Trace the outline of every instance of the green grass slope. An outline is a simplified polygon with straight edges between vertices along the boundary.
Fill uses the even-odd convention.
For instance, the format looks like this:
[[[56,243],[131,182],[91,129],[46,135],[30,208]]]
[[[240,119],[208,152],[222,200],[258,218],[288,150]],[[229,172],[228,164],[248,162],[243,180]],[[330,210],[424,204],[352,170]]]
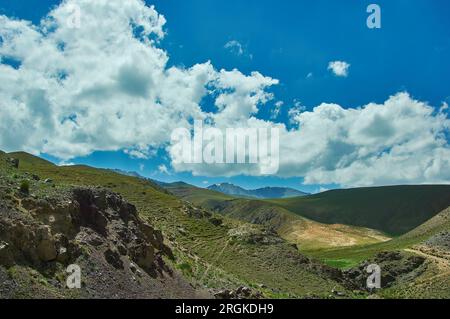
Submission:
[[[119,174],[111,171],[84,166],[71,166],[59,167],[37,157],[24,153],[13,153],[0,156],[14,157],[20,159],[19,169],[14,171],[1,171],[1,174],[8,174],[19,181],[27,178],[30,184],[30,193],[39,198],[54,193],[63,192],[74,186],[89,186],[104,187],[122,195],[125,199],[136,206],[140,216],[162,231],[167,242],[177,256],[174,264],[193,284],[213,289],[234,288],[244,285],[261,289],[266,297],[305,297],[310,296],[327,297],[333,288],[347,290],[322,273],[321,266],[313,264],[298,252],[296,248],[284,241],[276,241],[263,243],[241,239],[232,234],[243,233],[242,229],[255,227],[230,218],[223,218],[223,223],[218,225],[209,218],[195,215],[199,210],[171,194],[160,190],[147,180]],[[45,183],[45,179],[51,179],[53,183]]]
[[[228,195],[212,190],[199,188],[188,184],[178,185],[180,184],[171,184],[166,186],[169,191],[178,197],[184,200],[209,210],[218,212],[221,214],[240,220],[255,224],[260,224],[276,230],[284,224],[289,223],[299,217],[278,206],[254,199],[249,199],[239,198]]]
[[[413,240],[417,242],[423,241],[443,231],[450,231],[450,206],[448,208],[442,211],[432,218],[421,225],[417,227],[411,231],[403,235],[396,240],[408,241]]]
[[[420,186],[397,186],[335,190],[310,196],[276,200],[271,200],[270,203],[275,204],[299,215],[320,222],[330,224],[342,224],[366,227],[384,232],[391,235],[400,235],[406,233],[425,222],[450,205],[450,185],[424,185]]]
[[[308,253],[310,255],[321,260],[331,266],[342,268],[349,268],[355,266],[361,262],[371,258],[381,252],[388,251],[402,251],[412,255],[416,255],[427,258],[426,269],[420,276],[412,281],[401,283],[390,288],[380,292],[379,295],[384,298],[447,298],[450,294],[450,243],[448,239],[450,238],[450,207],[449,207],[409,232],[390,241],[382,243],[337,249],[333,249],[315,250]],[[442,250],[442,246],[447,247]]]
[[[186,184],[181,185],[173,184],[167,187],[173,193],[177,196],[183,199],[205,208],[236,219],[255,224],[263,225],[277,232],[282,237],[288,241],[297,245],[301,251],[322,248],[327,248],[339,246],[349,246],[376,243],[390,239],[382,233],[367,228],[338,224],[330,225],[324,224],[302,217],[297,214],[293,213],[282,207],[270,202],[253,199],[249,199],[237,198],[214,191],[199,188]]]
[[[386,251],[410,249],[417,245],[419,245],[443,231],[450,231],[450,208],[446,208],[424,223],[407,233],[386,242],[368,245],[361,245],[353,247],[336,248],[332,249],[313,250],[306,252],[307,254],[315,257],[330,265],[344,268],[356,265],[356,264],[373,256],[380,252]]]
[[[267,201],[238,199],[215,192],[197,188],[183,184],[183,188],[175,187],[171,190],[184,199],[214,210],[228,216],[253,223],[262,224],[275,228],[281,236],[290,242],[297,243],[300,250],[310,256],[318,259],[331,266],[339,268],[347,268],[355,266],[385,251],[401,251],[410,255],[419,255],[428,259],[426,269],[414,282],[401,283],[378,293],[381,298],[446,298],[450,293],[450,277],[448,262],[440,257],[433,255],[428,254],[429,250],[418,250],[417,246],[429,241],[444,231],[450,231],[450,208],[436,214],[436,210],[447,205],[449,186],[406,186],[335,191],[303,198],[295,198],[276,201]],[[381,225],[380,228],[396,233],[408,232],[389,240],[380,233],[368,228],[337,224],[323,224],[301,216],[296,210],[298,201],[302,202],[301,208],[313,208],[313,212],[327,209],[330,212],[344,215],[346,223],[353,224],[355,215],[362,211],[362,219],[356,221],[364,225]],[[389,218],[386,223],[381,222],[383,218]],[[308,211],[302,210],[303,215],[308,215]],[[342,221],[339,215],[334,221]],[[323,221],[334,222],[327,218]],[[314,213],[308,216],[316,218]],[[284,205],[287,202],[294,205]],[[287,209],[292,209],[295,213]]]

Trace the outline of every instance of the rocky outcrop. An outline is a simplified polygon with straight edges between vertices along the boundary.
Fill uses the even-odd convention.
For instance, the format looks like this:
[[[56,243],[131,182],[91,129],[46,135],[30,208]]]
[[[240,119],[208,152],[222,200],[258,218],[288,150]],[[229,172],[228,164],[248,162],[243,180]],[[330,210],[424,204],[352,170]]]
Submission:
[[[204,209],[194,206],[191,204],[187,202],[185,202],[185,204],[182,210],[187,215],[192,218],[200,219],[204,218],[208,218],[212,217],[212,213]]]
[[[8,158],[7,160],[11,166],[12,165],[15,168],[19,168],[19,159],[12,158]]]
[[[443,251],[448,254],[450,254],[450,231],[446,230],[448,231],[442,231],[438,233],[426,240],[422,245],[426,246],[431,249],[435,249],[439,251]]]
[[[343,276],[347,285],[355,289],[368,290],[366,281],[369,275],[366,270],[369,265],[374,264],[380,266],[381,272],[381,288],[386,288],[390,287],[395,283],[411,280],[420,275],[424,271],[425,263],[425,258],[418,256],[408,256],[398,251],[387,251],[377,254],[373,259],[363,262],[359,266],[350,269],[343,272]]]
[[[58,270],[57,263],[64,267],[73,263],[82,265],[88,279],[95,288],[87,293],[109,296],[116,290],[116,295],[127,296],[133,288],[141,293],[135,292],[134,296],[149,296],[152,291],[147,278],[158,278],[158,286],[165,280],[173,281],[174,286],[180,285],[185,287],[185,291],[177,291],[174,295],[192,296],[193,290],[176,275],[166,263],[163,258],[174,258],[172,251],[164,242],[163,234],[140,218],[134,206],[127,202],[119,195],[104,189],[84,188],[76,188],[63,198],[51,198],[39,199],[31,197],[22,198],[10,204],[0,200],[0,268],[7,269],[13,266],[22,265],[46,274]],[[102,291],[102,283],[111,287],[106,291]],[[128,289],[120,288],[128,282]]]
[[[31,222],[25,219],[2,218],[0,221],[0,250],[0,265],[10,266],[16,263],[30,263],[34,265],[38,265],[42,262],[47,262],[55,260],[57,256],[57,243],[48,226]]]
[[[261,244],[268,245],[279,244],[285,241],[282,239],[273,231],[260,226],[247,224],[234,229],[229,230],[228,234],[231,239],[244,242],[251,244]]]
[[[153,274],[156,267],[155,260],[157,254],[164,254],[171,258],[173,257],[170,248],[165,245],[162,234],[151,226],[140,219],[134,206],[125,201],[117,194],[101,189],[78,188],[73,190],[71,198],[65,201],[38,200],[31,198],[27,198],[22,201],[23,207],[27,209],[34,218],[27,221],[23,219],[4,219],[0,221],[1,239],[7,246],[13,255],[5,259],[23,259],[35,264],[42,262],[58,261],[67,263],[76,258],[83,246],[103,247],[105,260],[119,269],[123,263],[122,259],[128,258],[132,260],[144,270]]]

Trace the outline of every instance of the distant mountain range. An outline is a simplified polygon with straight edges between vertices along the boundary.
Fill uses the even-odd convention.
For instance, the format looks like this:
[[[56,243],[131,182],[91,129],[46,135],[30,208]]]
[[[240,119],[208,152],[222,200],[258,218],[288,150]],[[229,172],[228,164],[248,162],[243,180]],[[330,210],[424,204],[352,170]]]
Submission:
[[[262,199],[278,199],[287,198],[310,195],[310,194],[290,188],[282,187],[266,187],[252,190],[248,190],[236,185],[229,183],[223,183],[219,184],[215,184],[208,187],[207,189],[228,195],[247,198]],[[145,177],[134,171],[127,171],[119,169],[111,169],[112,172],[127,176],[140,178],[148,180],[161,187],[166,188],[182,187],[185,186],[191,187],[192,186],[182,181],[171,183],[167,183]]]
[[[208,189],[219,192],[229,195],[242,197],[262,199],[273,199],[286,198],[309,195],[308,193],[302,192],[295,189],[282,187],[266,187],[252,190],[248,190],[236,185],[228,183],[223,183],[219,184],[215,184],[208,187]]]

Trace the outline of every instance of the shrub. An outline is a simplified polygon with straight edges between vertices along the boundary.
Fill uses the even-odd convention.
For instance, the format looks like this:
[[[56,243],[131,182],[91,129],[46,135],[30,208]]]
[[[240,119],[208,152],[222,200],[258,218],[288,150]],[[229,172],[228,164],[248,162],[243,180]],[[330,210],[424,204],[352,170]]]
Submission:
[[[188,263],[182,263],[178,265],[178,268],[185,274],[191,274],[192,272],[192,268],[190,264]]]
[[[30,185],[28,181],[23,181],[20,186],[20,191],[25,194],[28,194],[30,189]]]

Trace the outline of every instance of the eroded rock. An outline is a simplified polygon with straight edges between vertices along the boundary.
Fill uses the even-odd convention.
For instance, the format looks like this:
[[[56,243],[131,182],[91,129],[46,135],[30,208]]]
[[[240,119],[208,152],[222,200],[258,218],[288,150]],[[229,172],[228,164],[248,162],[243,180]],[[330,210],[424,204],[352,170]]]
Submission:
[[[381,288],[387,288],[391,286],[396,282],[409,281],[420,275],[424,270],[424,266],[425,258],[418,256],[408,256],[399,251],[379,252],[373,259],[363,262],[358,266],[350,269],[343,272],[343,276],[347,284],[361,290],[368,290],[366,281],[369,275],[366,270],[370,264],[375,264],[379,266],[381,270]]]
[[[117,269],[124,269],[123,259],[127,258],[146,271],[154,275],[156,269],[162,261],[156,258],[157,254],[161,253],[173,259],[173,254],[170,248],[164,244],[164,239],[162,233],[140,219],[134,206],[124,200],[119,195],[103,189],[77,188],[72,191],[72,198],[63,200],[39,199],[26,198],[23,202],[23,207],[29,210],[34,219],[28,220],[21,218],[4,218],[0,219],[0,263],[4,265],[9,264],[14,260],[23,260],[34,264],[56,262],[67,264],[75,260],[82,254],[87,254],[93,250],[99,251],[104,257],[105,261]]]

